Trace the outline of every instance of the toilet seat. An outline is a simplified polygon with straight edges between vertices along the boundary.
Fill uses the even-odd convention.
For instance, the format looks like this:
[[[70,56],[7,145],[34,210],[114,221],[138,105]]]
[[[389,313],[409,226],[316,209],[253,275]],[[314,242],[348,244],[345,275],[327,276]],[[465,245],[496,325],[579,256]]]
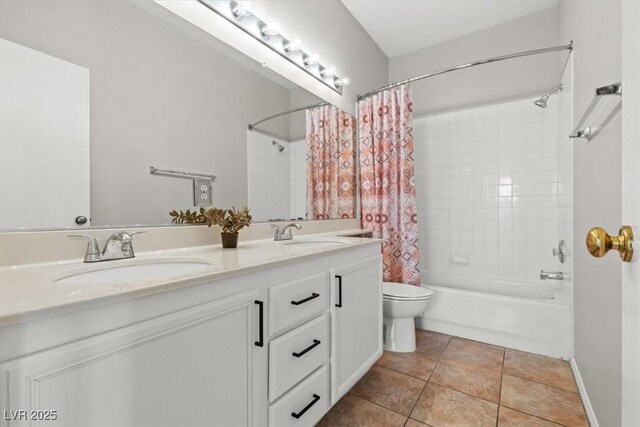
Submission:
[[[434,291],[417,286],[415,286],[401,283],[385,282],[383,284],[383,298],[388,300],[403,301],[414,301],[431,299]]]

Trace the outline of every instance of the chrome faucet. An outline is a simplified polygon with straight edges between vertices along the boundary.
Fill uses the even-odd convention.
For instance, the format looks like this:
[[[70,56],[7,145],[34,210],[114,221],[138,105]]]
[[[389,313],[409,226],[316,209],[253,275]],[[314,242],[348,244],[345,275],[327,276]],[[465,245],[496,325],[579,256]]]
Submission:
[[[104,249],[100,251],[100,245],[95,237],[85,234],[71,234],[67,236],[72,239],[83,239],[87,241],[87,248],[84,259],[85,263],[131,258],[135,257],[132,241],[132,236],[138,234],[144,233],[143,231],[139,232],[128,232],[120,231],[112,234],[106,241]]]
[[[561,280],[565,279],[563,273],[559,271],[549,272],[541,270],[540,273],[540,279],[543,280],[548,280],[546,279],[555,280]]]
[[[292,223],[285,226],[281,229],[278,225],[272,224],[271,226],[275,231],[274,237],[274,241],[280,241],[289,240],[293,239],[292,228],[296,228],[297,230],[301,230],[302,226],[298,223]]]

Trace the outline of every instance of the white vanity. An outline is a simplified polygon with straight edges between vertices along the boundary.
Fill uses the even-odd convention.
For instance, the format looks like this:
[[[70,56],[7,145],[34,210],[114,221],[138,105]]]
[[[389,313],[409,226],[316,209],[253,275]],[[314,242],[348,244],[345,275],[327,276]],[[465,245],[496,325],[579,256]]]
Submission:
[[[28,420],[55,412],[55,425],[208,425],[231,426],[241,425],[300,426],[314,425],[366,372],[382,353],[381,243],[373,239],[341,238],[326,240],[300,239],[286,243],[263,240],[242,243],[236,251],[212,246],[142,255],[130,260],[88,265],[80,262],[47,264],[2,269],[1,353],[0,366],[2,425],[30,425],[31,421],[10,421],[18,410],[25,410]],[[59,280],[72,274],[124,265],[159,264],[167,261],[206,264],[204,268],[172,277],[93,284]]]

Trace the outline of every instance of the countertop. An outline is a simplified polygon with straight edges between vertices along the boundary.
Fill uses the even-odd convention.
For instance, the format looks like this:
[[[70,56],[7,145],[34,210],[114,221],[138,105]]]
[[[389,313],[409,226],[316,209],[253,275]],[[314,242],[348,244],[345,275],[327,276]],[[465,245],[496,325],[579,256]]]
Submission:
[[[378,239],[347,237],[343,236],[358,233],[359,229],[339,232],[310,235],[283,242],[275,242],[271,240],[259,240],[240,242],[237,249],[223,249],[218,245],[139,253],[133,259],[92,263],[83,263],[81,257],[77,260],[52,263],[32,264],[0,268],[0,327],[6,326],[71,310],[76,310],[95,303],[115,302],[163,291],[220,279],[231,276],[272,267],[299,259],[346,250],[363,245],[380,244]],[[158,279],[96,284],[67,284],[53,283],[54,279],[83,272],[123,266],[167,261],[206,262],[208,266],[196,272]],[[317,240],[339,241],[341,244],[316,246],[310,245],[288,245],[287,242]]]

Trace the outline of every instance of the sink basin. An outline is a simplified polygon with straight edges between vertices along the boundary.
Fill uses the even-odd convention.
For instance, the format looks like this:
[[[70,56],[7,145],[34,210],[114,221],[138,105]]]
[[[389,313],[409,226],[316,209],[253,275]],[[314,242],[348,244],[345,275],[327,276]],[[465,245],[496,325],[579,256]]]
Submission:
[[[122,283],[160,279],[175,277],[197,272],[210,267],[210,263],[203,261],[172,261],[140,263],[136,264],[104,266],[104,268],[88,271],[82,271],[63,274],[52,280],[54,284],[89,284],[93,285],[97,284]]]
[[[343,245],[347,242],[336,240],[328,240],[319,239],[315,240],[308,239],[310,240],[294,240],[289,242],[283,243],[286,246],[291,246],[306,247],[304,246],[313,247],[334,246],[339,245]]]

